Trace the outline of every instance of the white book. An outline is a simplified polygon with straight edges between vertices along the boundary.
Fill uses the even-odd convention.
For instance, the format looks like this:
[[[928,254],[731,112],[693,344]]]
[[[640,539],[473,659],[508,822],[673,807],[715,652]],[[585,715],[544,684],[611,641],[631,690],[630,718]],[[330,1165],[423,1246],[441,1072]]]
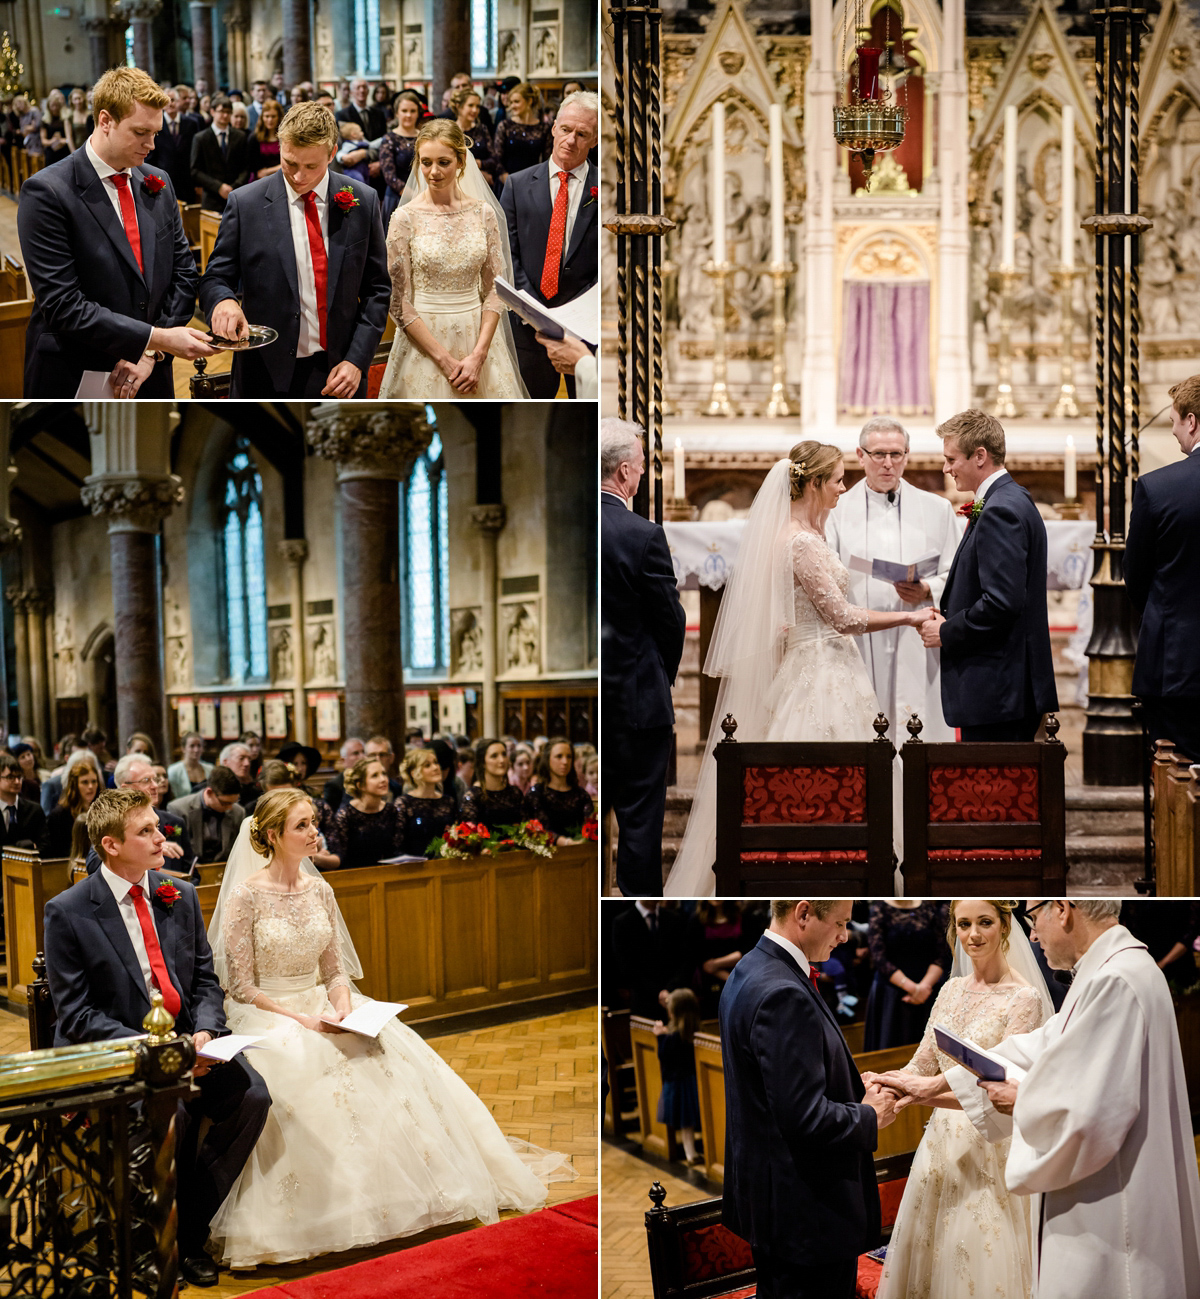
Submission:
[[[111,385],[111,371],[84,371],[75,396],[75,400],[92,399],[117,399],[117,395]]]
[[[380,1001],[369,1001],[338,1021],[329,1016],[320,1017],[327,1023],[335,1024],[338,1028],[371,1038],[377,1038],[383,1026],[409,1007],[404,1003],[395,1003]]]
[[[546,336],[556,339],[568,335],[593,345],[598,344],[599,285],[594,285],[564,305],[552,307],[547,306],[525,291],[517,288],[502,277],[497,277],[493,285],[501,299],[529,325]]]
[[[256,1047],[264,1040],[262,1036],[230,1034],[212,1040],[197,1051],[198,1057],[227,1063],[243,1050]]]

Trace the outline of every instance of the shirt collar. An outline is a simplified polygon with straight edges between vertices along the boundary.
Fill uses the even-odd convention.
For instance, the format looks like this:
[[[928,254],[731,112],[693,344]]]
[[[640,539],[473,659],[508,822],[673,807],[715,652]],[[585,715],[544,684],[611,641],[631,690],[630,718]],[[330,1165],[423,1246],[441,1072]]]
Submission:
[[[978,502],[983,500],[993,485],[1003,476],[1007,475],[1007,470],[1002,466],[982,482],[976,490],[975,499]]]
[[[635,904],[637,910],[645,922],[649,923],[649,920],[652,913],[650,911],[640,899]]]
[[[85,143],[85,150],[88,158],[101,180],[106,180],[117,173],[117,170],[102,160],[94,148],[93,148],[90,137]],[[130,175],[128,170],[120,174]]]
[[[578,177],[581,181],[586,179],[587,171],[590,164],[587,157],[576,167],[568,172],[568,176]],[[551,157],[549,164],[551,171],[551,176],[556,176],[559,171],[564,169],[556,163]]]
[[[219,139],[223,129],[218,127],[214,120],[211,125],[211,129],[216,137]],[[224,132],[227,136],[231,131],[233,129],[231,124],[224,128]]]
[[[898,480],[896,488],[892,489],[897,500],[889,502],[887,492],[877,491],[869,486],[863,478],[863,483],[871,503],[885,506],[897,504],[903,483],[902,479]]]
[[[129,881],[112,871],[103,861],[99,871],[119,904],[125,901],[134,883],[140,883],[144,893],[148,891],[147,886],[147,872],[140,881]]]
[[[810,978],[810,964],[807,958],[800,948],[777,932],[769,929],[765,931],[764,936],[770,939],[782,947],[796,961],[805,977]]]
[[[327,201],[327,197],[330,180],[330,172],[327,170],[321,181],[311,191],[316,195],[318,204],[324,205]],[[284,182],[292,202],[297,203],[302,207],[304,202],[304,195],[297,194],[284,178]]]

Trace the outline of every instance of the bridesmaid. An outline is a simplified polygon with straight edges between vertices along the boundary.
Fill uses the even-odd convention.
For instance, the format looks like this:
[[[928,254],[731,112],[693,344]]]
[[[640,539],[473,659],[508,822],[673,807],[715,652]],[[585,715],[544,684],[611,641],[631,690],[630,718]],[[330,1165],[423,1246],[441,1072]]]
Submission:
[[[421,101],[414,92],[406,90],[398,93],[394,101],[394,120],[380,147],[379,157],[381,172],[387,188],[383,209],[385,233],[392,214],[398,205],[412,168],[418,124],[422,111]]]

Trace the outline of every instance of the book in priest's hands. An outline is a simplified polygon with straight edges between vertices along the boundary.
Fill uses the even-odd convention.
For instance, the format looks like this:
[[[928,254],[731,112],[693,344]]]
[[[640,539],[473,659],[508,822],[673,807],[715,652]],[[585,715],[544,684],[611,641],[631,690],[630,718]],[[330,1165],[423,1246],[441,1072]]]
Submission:
[[[1025,1070],[1013,1063],[993,1054],[968,1038],[961,1037],[945,1027],[934,1025],[934,1032],[938,1047],[943,1053],[984,1081],[1003,1081],[1007,1079],[1019,1082],[1025,1075]]]

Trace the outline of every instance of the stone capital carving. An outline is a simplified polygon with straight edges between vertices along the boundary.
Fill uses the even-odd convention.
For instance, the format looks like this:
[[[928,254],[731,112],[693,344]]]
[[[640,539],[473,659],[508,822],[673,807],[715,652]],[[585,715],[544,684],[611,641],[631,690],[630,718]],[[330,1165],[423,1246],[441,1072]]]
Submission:
[[[286,539],[278,542],[278,553],[289,565],[300,566],[305,562],[309,554],[308,542],[304,539]]]
[[[23,538],[23,532],[20,524],[16,519],[0,519],[0,555],[18,546]]]
[[[42,615],[53,609],[53,591],[36,588],[29,588],[24,593],[24,605],[29,614]]]
[[[162,9],[162,0],[122,0],[115,8],[128,22],[141,21],[151,21]]]
[[[184,488],[178,475],[148,477],[131,472],[88,477],[81,491],[82,502],[97,516],[107,516],[109,532],[157,532],[163,520],[184,499]]]
[[[93,36],[106,37],[110,31],[115,30],[119,25],[117,21],[107,15],[88,15],[80,17],[79,22],[81,28],[86,35]]]
[[[417,457],[427,449],[432,439],[433,429],[427,420],[424,405],[419,403],[398,403],[364,408],[353,403],[326,403],[313,407],[306,428],[307,441],[317,455],[336,462],[338,482],[359,478],[379,478],[400,481],[407,478]]]
[[[27,593],[19,584],[15,583],[6,588],[5,595],[9,602],[17,613],[23,613],[26,608]]]
[[[506,507],[502,504],[484,504],[471,507],[470,512],[470,518],[473,525],[482,533],[497,533],[506,526]]]

